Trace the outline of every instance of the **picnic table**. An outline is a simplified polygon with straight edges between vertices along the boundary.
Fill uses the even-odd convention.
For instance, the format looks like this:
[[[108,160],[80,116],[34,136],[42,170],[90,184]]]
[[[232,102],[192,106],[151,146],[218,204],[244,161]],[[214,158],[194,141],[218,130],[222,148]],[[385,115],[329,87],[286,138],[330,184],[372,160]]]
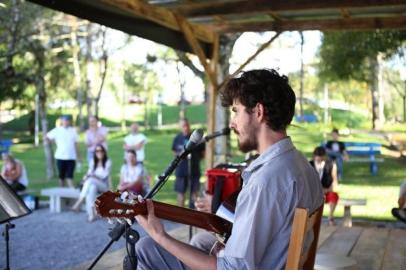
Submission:
[[[9,153],[10,149],[10,148],[12,145],[13,144],[11,139],[1,139],[0,142],[0,154],[5,153]]]
[[[377,143],[363,142],[344,142],[347,152],[350,157],[349,162],[368,162],[370,165],[370,172],[373,176],[377,175],[378,169],[378,162],[383,162],[383,159],[378,157],[381,153],[381,144]]]

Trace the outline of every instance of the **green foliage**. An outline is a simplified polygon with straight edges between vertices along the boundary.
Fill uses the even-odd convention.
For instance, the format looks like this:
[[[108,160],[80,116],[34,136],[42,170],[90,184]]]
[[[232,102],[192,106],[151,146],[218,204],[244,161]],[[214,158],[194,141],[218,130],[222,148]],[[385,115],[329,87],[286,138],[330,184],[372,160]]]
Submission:
[[[144,65],[140,64],[130,64],[125,67],[123,76],[124,82],[127,87],[132,93],[140,95],[141,94],[149,93],[153,91],[159,91],[161,88],[158,77],[157,73],[153,70],[148,68]]]
[[[319,71],[322,78],[331,81],[353,79],[366,81],[368,78],[368,70],[366,67],[368,63],[366,61],[369,57],[376,58],[378,53],[382,53],[387,57],[397,53],[402,53],[406,39],[406,31],[385,31],[378,30],[367,32],[327,32],[323,34],[322,43],[319,53],[320,58]]]
[[[60,24],[53,23],[59,20],[57,17],[58,13],[35,4],[24,1],[5,1],[5,8],[0,8],[0,18],[7,18],[7,20],[0,20],[0,65],[0,101],[2,101],[10,99],[14,101],[13,107],[33,109],[35,90],[33,87],[39,78],[45,78],[46,87],[52,87],[55,91],[50,91],[48,96],[52,98],[67,92],[60,91],[59,85],[67,91],[72,84],[66,78],[72,75],[67,64],[69,55],[65,50],[61,50],[67,43],[65,39],[59,37],[68,33],[68,29]]]

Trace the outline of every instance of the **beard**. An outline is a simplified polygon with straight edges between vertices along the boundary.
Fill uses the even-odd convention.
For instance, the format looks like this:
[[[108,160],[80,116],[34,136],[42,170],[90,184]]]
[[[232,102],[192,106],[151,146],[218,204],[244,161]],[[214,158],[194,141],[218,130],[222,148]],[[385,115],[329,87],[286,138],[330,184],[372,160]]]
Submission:
[[[238,140],[238,146],[241,152],[246,153],[257,149],[258,147],[258,145],[256,133],[257,129],[253,127],[247,127],[246,125],[245,130],[247,131],[244,137],[246,138],[244,139],[242,138]],[[240,133],[238,132],[237,134],[239,135]]]

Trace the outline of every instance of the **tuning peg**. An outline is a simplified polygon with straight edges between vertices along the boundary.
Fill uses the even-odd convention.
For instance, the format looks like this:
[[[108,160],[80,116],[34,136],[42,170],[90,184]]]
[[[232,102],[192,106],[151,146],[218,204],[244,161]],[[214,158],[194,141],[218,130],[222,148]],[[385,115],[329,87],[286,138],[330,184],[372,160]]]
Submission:
[[[127,209],[125,213],[126,215],[134,213],[134,210],[130,209]]]
[[[137,194],[133,192],[129,192],[128,197],[129,199],[133,199],[137,198]]]
[[[138,194],[137,199],[139,202],[144,202],[144,198],[140,195],[139,196]]]
[[[119,214],[121,214],[125,211],[122,209],[117,209],[116,212]]]
[[[129,192],[128,191],[124,191],[121,195],[120,198],[123,200],[127,199],[129,196]]]

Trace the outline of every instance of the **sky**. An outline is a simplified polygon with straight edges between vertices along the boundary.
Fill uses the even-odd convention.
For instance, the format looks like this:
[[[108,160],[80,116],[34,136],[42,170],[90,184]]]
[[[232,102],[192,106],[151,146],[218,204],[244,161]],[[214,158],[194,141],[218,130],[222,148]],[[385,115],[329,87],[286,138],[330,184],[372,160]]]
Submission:
[[[280,73],[286,74],[300,70],[300,37],[298,32],[285,32],[278,37],[270,46],[270,47],[258,55],[256,59],[246,66],[245,70],[257,68],[272,68],[277,69]],[[167,102],[175,102],[179,99],[180,93],[180,83],[184,82],[184,89],[186,98],[191,101],[202,101],[204,89],[203,84],[188,68],[179,65],[179,74],[175,63],[165,64],[159,61],[152,66],[158,73],[163,88],[163,99]],[[237,41],[234,47],[233,54],[230,60],[230,70],[231,74],[235,70],[253,54],[254,54],[258,47],[269,40],[276,33],[272,32],[257,33],[247,32],[242,35]],[[116,63],[121,62],[135,63],[140,64],[145,63],[147,54],[154,55],[160,51],[165,50],[165,46],[138,37],[134,37],[132,42],[124,48],[117,51],[112,57]],[[318,31],[305,31],[304,34],[305,43],[304,48],[304,63],[308,64],[314,61],[317,50],[321,43],[321,33]],[[115,30],[111,30],[110,38],[114,47],[114,43],[120,44],[124,39],[123,33]],[[196,56],[194,62],[199,63]]]

